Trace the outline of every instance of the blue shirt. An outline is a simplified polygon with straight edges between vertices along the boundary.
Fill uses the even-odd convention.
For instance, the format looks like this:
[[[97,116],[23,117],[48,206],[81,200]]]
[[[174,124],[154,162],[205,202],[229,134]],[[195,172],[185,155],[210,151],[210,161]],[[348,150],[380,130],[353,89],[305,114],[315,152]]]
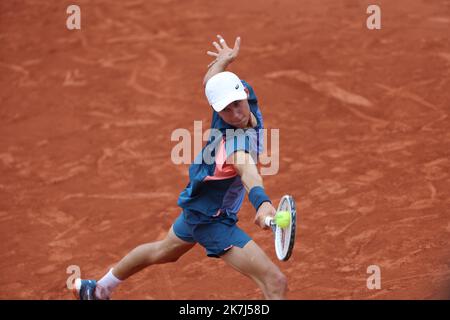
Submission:
[[[226,215],[231,223],[237,221],[237,214],[242,205],[246,192],[240,177],[231,164],[227,164],[225,160],[236,151],[242,150],[251,154],[256,162],[263,149],[263,119],[257,103],[257,99],[252,87],[242,79],[243,84],[249,91],[248,101],[250,109],[257,121],[256,128],[238,129],[230,125],[221,119],[217,112],[213,111],[211,126],[212,131],[206,144],[189,167],[189,183],[179,196],[177,204],[182,208],[188,223],[208,223],[220,216]]]

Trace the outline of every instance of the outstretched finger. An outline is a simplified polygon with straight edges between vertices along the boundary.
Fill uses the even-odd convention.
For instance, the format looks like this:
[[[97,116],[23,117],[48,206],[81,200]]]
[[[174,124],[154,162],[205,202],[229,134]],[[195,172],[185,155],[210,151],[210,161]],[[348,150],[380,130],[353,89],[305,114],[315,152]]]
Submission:
[[[218,43],[214,41],[212,44],[213,44],[216,49],[220,52],[222,50],[224,50],[222,48]]]
[[[207,51],[207,55],[217,57],[218,55],[218,53],[210,51]]]
[[[229,48],[225,40],[221,35],[217,35],[218,39],[219,37],[219,42],[223,47],[224,48]]]
[[[240,47],[241,39],[240,37],[237,37],[235,41],[235,44],[233,50],[235,55],[237,55],[239,51]]]

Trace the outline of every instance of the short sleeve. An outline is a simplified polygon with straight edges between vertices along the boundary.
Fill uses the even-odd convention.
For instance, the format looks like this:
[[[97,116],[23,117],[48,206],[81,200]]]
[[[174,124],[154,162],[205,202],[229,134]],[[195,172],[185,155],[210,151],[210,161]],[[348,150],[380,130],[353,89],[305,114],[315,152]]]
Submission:
[[[250,154],[256,162],[259,151],[258,144],[258,134],[257,130],[253,129],[245,129],[247,130],[239,129],[234,130],[232,129],[227,129],[225,136],[225,144],[226,158],[238,151],[243,151]]]

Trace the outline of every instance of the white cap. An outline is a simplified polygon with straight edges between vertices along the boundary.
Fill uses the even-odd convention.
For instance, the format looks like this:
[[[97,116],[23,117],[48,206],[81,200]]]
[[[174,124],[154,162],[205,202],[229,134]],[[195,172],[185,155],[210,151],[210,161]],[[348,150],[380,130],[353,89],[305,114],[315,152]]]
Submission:
[[[221,111],[229,104],[235,101],[247,99],[247,94],[241,81],[238,76],[231,72],[225,71],[226,72],[221,72],[215,75],[208,80],[205,87],[205,93],[209,103],[217,113]]]

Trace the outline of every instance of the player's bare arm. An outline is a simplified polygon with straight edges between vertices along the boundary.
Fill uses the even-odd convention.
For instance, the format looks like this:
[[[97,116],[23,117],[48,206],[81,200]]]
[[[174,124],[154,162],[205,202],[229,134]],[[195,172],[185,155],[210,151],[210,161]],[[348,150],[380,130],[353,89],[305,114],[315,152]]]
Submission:
[[[208,66],[209,69],[206,74],[204,78],[203,85],[206,85],[206,82],[213,76],[218,73],[225,71],[227,67],[231,62],[235,60],[238,55],[241,41],[240,37],[237,37],[233,48],[230,48],[227,44],[225,40],[221,35],[217,35],[219,43],[215,41],[211,44],[216,48],[217,52],[207,51],[208,55],[215,57],[215,59]]]
[[[238,151],[229,157],[233,160],[231,161],[236,171],[240,176],[245,188],[248,193],[255,187],[259,187],[263,188],[263,180],[261,176],[258,171],[257,167],[253,159],[250,154],[244,151]],[[255,217],[255,224],[266,230],[265,217],[274,217],[276,210],[273,206],[270,201],[265,201],[258,207],[256,216]]]

